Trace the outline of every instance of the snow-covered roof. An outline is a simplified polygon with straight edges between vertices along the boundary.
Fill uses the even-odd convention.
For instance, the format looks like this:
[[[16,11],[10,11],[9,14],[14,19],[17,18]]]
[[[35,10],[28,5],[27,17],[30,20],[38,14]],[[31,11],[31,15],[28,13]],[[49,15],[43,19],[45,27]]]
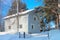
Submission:
[[[19,12],[19,15],[26,14],[29,12],[35,10],[33,9],[29,10],[27,10],[23,12]],[[3,18],[4,19],[10,18],[18,15],[17,12],[16,14],[10,15]]]

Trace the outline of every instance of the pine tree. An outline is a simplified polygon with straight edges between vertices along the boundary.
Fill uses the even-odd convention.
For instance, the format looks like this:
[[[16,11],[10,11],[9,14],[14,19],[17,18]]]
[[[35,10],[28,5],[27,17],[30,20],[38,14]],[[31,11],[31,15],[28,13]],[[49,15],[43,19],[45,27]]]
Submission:
[[[11,15],[17,13],[17,4],[16,0],[14,0],[14,2],[12,4],[11,8],[9,10],[8,15]],[[19,12],[21,12],[27,10],[26,6],[27,5],[19,0],[18,1],[18,8]]]

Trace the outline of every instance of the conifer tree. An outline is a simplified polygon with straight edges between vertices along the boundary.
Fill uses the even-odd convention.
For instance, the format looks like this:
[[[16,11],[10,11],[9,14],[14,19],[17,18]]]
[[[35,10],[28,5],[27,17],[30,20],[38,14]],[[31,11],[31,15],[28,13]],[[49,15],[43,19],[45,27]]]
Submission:
[[[17,13],[17,4],[16,0],[14,0],[10,9],[9,10],[8,15],[11,15]],[[18,0],[18,8],[19,12],[21,12],[27,10],[26,4],[22,2],[20,1],[22,0]]]

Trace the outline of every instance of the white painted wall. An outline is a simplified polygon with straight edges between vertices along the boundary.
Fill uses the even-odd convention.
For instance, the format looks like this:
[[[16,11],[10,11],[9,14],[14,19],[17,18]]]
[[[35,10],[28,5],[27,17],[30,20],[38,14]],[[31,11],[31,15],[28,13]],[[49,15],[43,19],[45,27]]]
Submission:
[[[36,15],[38,13],[34,13],[34,11],[31,11],[29,14],[28,25],[28,27],[29,31],[28,29],[29,33],[39,33],[40,31],[40,26],[39,21]],[[36,20],[34,20],[34,17],[36,17]],[[33,24],[33,28],[32,30],[32,26]]]
[[[21,32],[25,32],[28,33],[28,14],[24,14],[26,15],[20,15],[19,18],[19,25],[22,25],[22,28],[19,28],[20,33]]]
[[[9,18],[5,20],[5,31],[11,31],[12,30],[17,31],[17,24],[16,17],[11,17],[13,18]],[[9,26],[11,26],[11,29],[9,29]],[[13,24],[13,22],[14,22],[14,23]]]
[[[26,15],[19,15],[19,30],[20,32],[24,32],[28,33],[28,14],[24,14]],[[9,18],[5,20],[5,31],[11,31],[12,30],[17,31],[17,17],[11,17],[13,18]],[[22,24],[22,28],[20,28],[20,24]],[[11,29],[9,29],[9,26],[11,26]],[[13,22],[14,22],[14,23],[13,24]]]

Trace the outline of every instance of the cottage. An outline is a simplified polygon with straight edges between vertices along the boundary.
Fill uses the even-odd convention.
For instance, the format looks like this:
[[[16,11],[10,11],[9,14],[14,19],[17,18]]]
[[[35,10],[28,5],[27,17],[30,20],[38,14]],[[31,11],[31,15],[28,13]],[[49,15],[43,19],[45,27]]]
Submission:
[[[17,32],[17,27],[20,33],[21,32],[32,33],[36,33],[40,32],[40,26],[39,21],[36,15],[36,14],[33,9],[32,10],[28,10],[23,12],[20,12],[18,16],[19,20],[19,27],[16,26],[18,26],[17,23],[18,22],[17,18],[17,14],[15,14],[8,16],[4,17],[4,18],[5,22],[4,20],[5,24],[5,31],[10,31],[15,30],[13,31]]]

